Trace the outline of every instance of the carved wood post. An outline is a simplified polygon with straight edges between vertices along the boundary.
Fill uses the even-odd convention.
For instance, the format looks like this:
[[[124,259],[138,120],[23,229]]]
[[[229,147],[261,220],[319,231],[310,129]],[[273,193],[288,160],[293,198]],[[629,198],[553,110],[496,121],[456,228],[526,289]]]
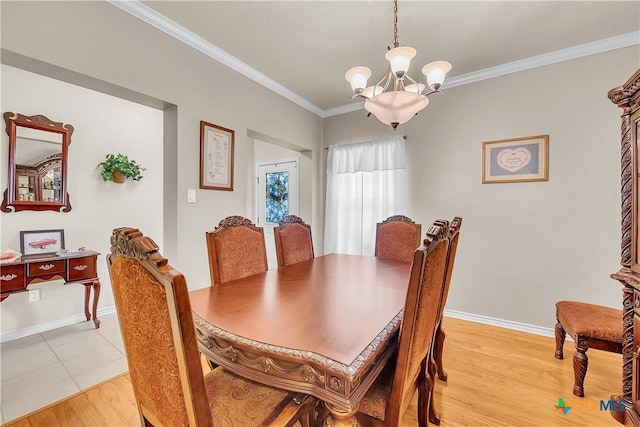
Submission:
[[[632,106],[639,101],[632,99],[633,94],[637,92],[640,85],[640,69],[625,85],[612,89],[608,94],[608,98],[615,104],[624,110],[621,119],[621,264],[623,268],[611,276],[623,284],[623,399],[631,405],[632,393],[633,355],[633,290],[630,286],[629,280],[633,280],[632,273],[630,269],[632,264],[632,251],[638,248],[632,248],[633,221],[635,216],[634,197],[634,179],[637,174],[634,168],[633,154],[637,152],[632,146],[631,118]]]

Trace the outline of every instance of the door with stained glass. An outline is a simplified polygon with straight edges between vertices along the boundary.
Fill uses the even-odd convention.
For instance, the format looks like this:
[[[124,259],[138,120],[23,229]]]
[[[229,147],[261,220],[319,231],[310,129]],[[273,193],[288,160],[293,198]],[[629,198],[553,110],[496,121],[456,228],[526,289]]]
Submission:
[[[277,267],[273,229],[284,216],[292,214],[298,215],[298,201],[299,161],[296,157],[274,161],[256,163],[256,184],[257,213],[256,224],[264,229],[268,260],[270,269]]]

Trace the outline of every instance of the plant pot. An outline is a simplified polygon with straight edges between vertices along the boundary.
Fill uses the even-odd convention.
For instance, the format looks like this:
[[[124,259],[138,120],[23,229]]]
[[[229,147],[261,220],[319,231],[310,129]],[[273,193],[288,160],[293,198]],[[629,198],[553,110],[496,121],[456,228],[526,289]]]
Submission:
[[[113,182],[118,183],[124,183],[125,179],[125,177],[122,173],[118,172],[112,172]]]

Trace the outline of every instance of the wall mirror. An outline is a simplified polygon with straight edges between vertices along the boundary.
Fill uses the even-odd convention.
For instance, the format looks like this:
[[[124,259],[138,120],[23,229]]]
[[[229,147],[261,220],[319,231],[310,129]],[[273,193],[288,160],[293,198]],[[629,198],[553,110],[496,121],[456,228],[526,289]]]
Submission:
[[[68,149],[74,128],[70,125],[52,121],[43,115],[28,116],[6,112],[4,118],[9,139],[8,150],[8,172],[7,189],[0,209],[4,212],[10,212],[27,210],[36,211],[44,211],[48,210],[64,212],[69,212],[71,208],[67,191]]]

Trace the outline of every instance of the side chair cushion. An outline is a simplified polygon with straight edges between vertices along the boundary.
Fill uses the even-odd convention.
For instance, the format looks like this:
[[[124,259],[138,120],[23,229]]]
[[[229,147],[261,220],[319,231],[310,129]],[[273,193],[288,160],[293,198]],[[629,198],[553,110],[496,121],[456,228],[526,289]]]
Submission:
[[[359,412],[374,418],[384,421],[387,405],[388,404],[391,392],[395,367],[395,359],[393,359],[385,366],[363,398],[360,403]]]
[[[250,228],[240,226],[238,227],[230,227],[216,236],[217,259],[220,281],[222,283],[260,273],[266,271],[265,263],[266,255],[264,247],[264,236],[259,232]]]
[[[377,255],[382,258],[412,261],[415,250],[419,246],[417,232],[415,224],[398,221],[392,221],[392,222],[381,224],[378,230]]]
[[[592,304],[574,301],[561,301],[556,303],[557,313],[558,320],[565,330],[573,337],[577,335],[612,342],[622,343],[623,335],[623,315],[621,310],[613,308]]]
[[[271,425],[278,415],[293,398],[293,394],[283,390],[274,388],[260,384],[238,376],[222,368],[218,368],[213,370],[205,376],[205,385],[212,415],[217,427],[251,427]]]
[[[282,251],[285,265],[289,265],[308,260],[313,259],[313,253],[311,243],[311,234],[309,229],[300,224],[292,223],[293,224],[288,224],[280,230]]]

